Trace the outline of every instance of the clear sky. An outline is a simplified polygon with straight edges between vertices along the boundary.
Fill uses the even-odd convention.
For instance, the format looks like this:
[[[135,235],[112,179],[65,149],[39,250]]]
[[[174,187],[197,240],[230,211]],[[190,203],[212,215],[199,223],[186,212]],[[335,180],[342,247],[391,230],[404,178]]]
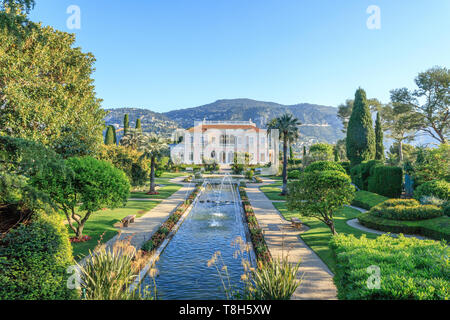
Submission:
[[[387,102],[390,90],[399,87],[414,88],[414,78],[417,73],[435,65],[450,67],[450,0],[216,0],[36,0],[37,4],[30,16],[32,20],[77,34],[77,46],[93,53],[97,59],[94,77],[98,96],[104,100],[103,107],[144,107],[159,112],[202,105],[220,99],[245,98],[289,104],[305,102],[335,106],[353,96],[358,86],[364,87],[368,96]],[[69,30],[66,21],[70,15],[65,12],[69,5],[78,5],[81,11],[81,29]],[[368,29],[366,23],[370,15],[366,11],[371,4],[380,7],[381,29]]]

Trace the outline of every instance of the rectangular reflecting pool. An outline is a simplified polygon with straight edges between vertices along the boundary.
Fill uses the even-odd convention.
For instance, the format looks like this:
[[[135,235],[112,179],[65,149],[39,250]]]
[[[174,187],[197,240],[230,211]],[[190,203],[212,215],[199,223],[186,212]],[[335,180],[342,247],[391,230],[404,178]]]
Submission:
[[[198,198],[188,216],[162,253],[155,267],[158,271],[156,282],[158,299],[187,299],[194,300],[203,299],[207,300],[220,299],[226,299],[226,295],[216,268],[212,266],[208,267],[207,263],[216,251],[220,251],[223,262],[227,267],[231,284],[236,289],[242,289],[241,275],[244,274],[244,268],[240,257],[236,258],[234,254],[237,248],[231,244],[238,236],[247,242],[247,227],[243,215],[236,186],[232,184],[206,184],[204,189]],[[253,252],[243,252],[243,258],[248,260],[253,264]],[[142,281],[141,286],[153,286],[153,280],[148,277]],[[220,266],[224,265],[219,261]]]

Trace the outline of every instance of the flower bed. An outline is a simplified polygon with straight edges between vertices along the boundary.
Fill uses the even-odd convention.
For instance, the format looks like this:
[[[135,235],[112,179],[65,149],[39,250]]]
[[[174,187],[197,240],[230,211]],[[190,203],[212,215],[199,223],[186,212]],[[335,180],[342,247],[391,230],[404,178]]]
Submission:
[[[151,239],[144,243],[141,248],[145,253],[150,253],[154,250],[165,240],[167,236],[173,228],[177,223],[181,217],[193,202],[196,197],[200,191],[200,187],[198,185],[194,190],[189,196],[184,203],[180,204],[177,208],[152,236]]]
[[[250,233],[251,239],[255,252],[258,261],[264,262],[268,262],[271,260],[271,256],[264,238],[263,234],[263,230],[260,228],[252,207],[249,201],[244,188],[240,186],[239,190],[248,226]]]
[[[77,237],[70,237],[69,239],[71,243],[80,243],[85,242],[91,240],[91,237],[87,235],[85,235],[80,238],[82,239],[78,239]]]

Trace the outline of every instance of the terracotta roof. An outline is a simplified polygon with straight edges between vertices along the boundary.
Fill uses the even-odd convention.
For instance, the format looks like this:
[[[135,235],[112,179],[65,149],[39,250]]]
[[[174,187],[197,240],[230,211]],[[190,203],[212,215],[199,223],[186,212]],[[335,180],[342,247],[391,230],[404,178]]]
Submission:
[[[201,128],[203,132],[208,130],[209,129],[220,129],[224,130],[229,129],[237,129],[250,130],[254,130],[257,132],[262,131],[258,127],[250,125],[243,125],[223,124],[205,124],[203,125],[199,125],[196,127],[192,127],[187,130],[190,132],[194,132],[194,128],[201,127]]]

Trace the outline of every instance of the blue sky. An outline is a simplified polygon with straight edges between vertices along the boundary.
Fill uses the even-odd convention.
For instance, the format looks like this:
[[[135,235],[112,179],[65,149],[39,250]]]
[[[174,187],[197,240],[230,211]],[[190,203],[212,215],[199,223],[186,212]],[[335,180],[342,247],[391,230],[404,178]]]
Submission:
[[[417,73],[435,65],[450,67],[450,0],[306,0],[177,0],[38,0],[30,18],[61,30],[76,33],[77,45],[97,56],[96,71],[94,75],[98,97],[104,100],[103,107],[144,107],[159,112],[201,105],[225,98],[245,98],[289,104],[305,102],[335,106],[353,96],[357,87],[362,86],[369,96],[386,102],[389,98],[389,90],[400,87],[414,88],[414,78]],[[69,5],[78,5],[81,10],[81,30],[69,30],[65,24],[69,15],[65,12]],[[378,5],[381,11],[381,30],[369,30],[365,24],[369,16],[366,11],[369,5]]]

